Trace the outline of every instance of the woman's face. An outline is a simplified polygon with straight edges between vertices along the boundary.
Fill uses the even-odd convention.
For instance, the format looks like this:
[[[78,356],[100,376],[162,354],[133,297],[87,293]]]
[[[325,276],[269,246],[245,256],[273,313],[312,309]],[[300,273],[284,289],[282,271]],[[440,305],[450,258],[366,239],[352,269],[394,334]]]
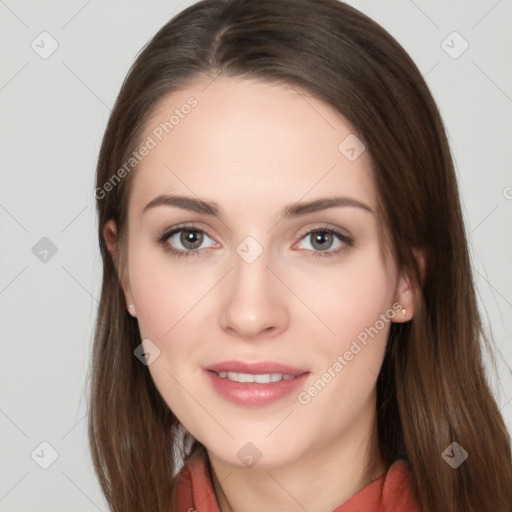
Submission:
[[[161,395],[185,428],[214,455],[227,463],[270,468],[350,443],[357,451],[361,439],[370,432],[375,410],[375,389],[391,322],[409,320],[412,313],[406,278],[400,275],[389,253],[384,260],[379,240],[375,191],[371,177],[369,155],[346,122],[331,107],[298,89],[244,79],[219,77],[213,81],[201,81],[169,95],[147,123],[138,167],[134,172],[128,217],[127,265],[123,270],[123,285],[130,313],[136,316],[150,363],[148,369]],[[109,222],[104,233],[111,241],[116,227]]]

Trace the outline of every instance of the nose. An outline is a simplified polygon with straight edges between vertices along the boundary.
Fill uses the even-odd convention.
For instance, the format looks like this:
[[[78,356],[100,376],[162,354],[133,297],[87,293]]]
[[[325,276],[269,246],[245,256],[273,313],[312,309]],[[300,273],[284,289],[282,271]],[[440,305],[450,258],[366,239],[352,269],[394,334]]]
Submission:
[[[276,276],[275,269],[270,270],[271,265],[267,253],[264,251],[255,261],[247,262],[234,251],[233,258],[233,269],[226,278],[221,302],[220,317],[220,322],[222,329],[245,340],[273,337],[286,330],[289,320],[289,315],[287,290]]]

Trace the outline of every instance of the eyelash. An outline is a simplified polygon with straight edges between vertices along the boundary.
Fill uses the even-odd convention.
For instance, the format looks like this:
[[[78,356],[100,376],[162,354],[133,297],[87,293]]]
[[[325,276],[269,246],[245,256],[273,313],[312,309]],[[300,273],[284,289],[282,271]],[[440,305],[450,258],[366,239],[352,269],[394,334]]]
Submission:
[[[178,232],[185,231],[200,232],[213,239],[205,230],[193,225],[187,225],[183,226],[178,226],[157,236],[155,240],[156,243],[163,246],[166,251],[177,257],[201,257],[203,250],[198,249],[185,251],[176,249],[167,244],[168,239]],[[334,257],[346,251],[353,246],[353,240],[346,235],[332,228],[319,226],[308,231],[301,236],[301,240],[306,237],[314,233],[328,233],[333,235],[345,244],[336,250],[318,251],[312,251],[308,249],[307,252],[312,252],[311,257]]]

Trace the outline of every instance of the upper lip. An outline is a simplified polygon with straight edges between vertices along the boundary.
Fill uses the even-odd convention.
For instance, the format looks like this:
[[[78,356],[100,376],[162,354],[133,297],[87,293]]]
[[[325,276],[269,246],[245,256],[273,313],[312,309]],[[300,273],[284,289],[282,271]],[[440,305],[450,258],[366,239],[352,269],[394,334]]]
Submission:
[[[209,365],[206,369],[217,372],[223,371],[228,372],[243,373],[256,375],[257,374],[269,374],[274,373],[287,374],[297,376],[308,372],[305,370],[275,362],[268,361],[256,362],[249,362],[230,360]]]

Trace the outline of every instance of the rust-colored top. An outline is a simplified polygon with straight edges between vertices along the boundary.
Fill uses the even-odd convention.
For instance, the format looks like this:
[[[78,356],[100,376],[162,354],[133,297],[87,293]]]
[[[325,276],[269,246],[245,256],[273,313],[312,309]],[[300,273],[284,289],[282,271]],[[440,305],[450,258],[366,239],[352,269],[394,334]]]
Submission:
[[[333,511],[334,512],[419,512],[419,507],[414,497],[407,467],[405,461],[400,460],[393,463],[385,474],[374,480]],[[213,485],[204,456],[199,454],[190,459],[187,465],[182,468],[178,476],[177,501],[177,512],[220,512]]]

